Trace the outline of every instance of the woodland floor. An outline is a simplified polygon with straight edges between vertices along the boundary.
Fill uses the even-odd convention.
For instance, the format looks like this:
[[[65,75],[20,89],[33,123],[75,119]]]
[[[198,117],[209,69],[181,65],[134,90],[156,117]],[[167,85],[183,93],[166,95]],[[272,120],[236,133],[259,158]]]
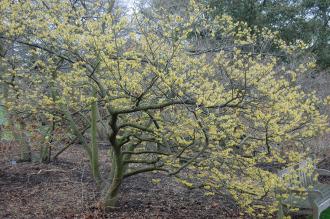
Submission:
[[[50,164],[28,163],[18,163],[13,165],[8,162],[0,162],[0,218],[9,219],[13,218],[22,219],[29,218],[33,219],[42,218],[83,218],[87,219],[98,218],[130,218],[134,219],[147,218],[240,218],[238,210],[230,200],[223,197],[205,197],[202,192],[195,190],[190,190],[177,183],[176,181],[161,174],[148,173],[135,176],[130,178],[123,184],[117,208],[111,212],[106,214],[97,209],[95,205],[98,196],[89,169],[88,162],[79,146],[73,146],[55,162]],[[322,168],[330,169],[330,158],[321,163]],[[109,162],[106,155],[102,155],[102,162]],[[160,179],[160,184],[154,184],[151,179]],[[330,183],[330,178],[322,178],[321,180],[326,183]],[[101,170],[107,172],[109,170]]]

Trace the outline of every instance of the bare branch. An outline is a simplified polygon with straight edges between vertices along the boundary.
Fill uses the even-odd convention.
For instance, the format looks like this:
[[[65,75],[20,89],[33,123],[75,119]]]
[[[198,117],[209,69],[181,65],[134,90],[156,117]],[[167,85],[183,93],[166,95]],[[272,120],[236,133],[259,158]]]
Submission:
[[[138,169],[127,173],[125,174],[124,174],[123,178],[126,178],[131,176],[136,175],[140,173],[155,171],[160,171],[169,172],[168,170],[160,167],[150,167],[148,168]]]

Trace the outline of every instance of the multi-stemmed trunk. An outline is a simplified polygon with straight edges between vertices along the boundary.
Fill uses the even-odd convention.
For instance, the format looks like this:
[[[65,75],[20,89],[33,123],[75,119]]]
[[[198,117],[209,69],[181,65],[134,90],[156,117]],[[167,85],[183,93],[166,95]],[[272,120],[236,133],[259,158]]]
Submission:
[[[119,190],[122,183],[125,169],[123,163],[123,157],[120,151],[120,149],[114,147],[113,152],[113,158],[112,156],[113,162],[113,166],[111,167],[112,171],[111,176],[109,180],[111,180],[111,183],[106,186],[106,188],[104,188],[102,200],[102,204],[105,209],[110,209],[116,205]]]
[[[117,122],[118,118],[117,115],[113,115],[110,122],[109,123],[110,129],[111,127],[112,132],[110,135],[109,139],[111,146],[112,154],[111,152],[112,163],[110,176],[108,180],[111,181],[104,189],[103,192],[101,199],[102,204],[105,209],[110,209],[116,205],[118,193],[123,180],[124,173],[125,169],[123,163],[123,156],[121,150],[121,146],[118,142],[117,137],[118,131]]]

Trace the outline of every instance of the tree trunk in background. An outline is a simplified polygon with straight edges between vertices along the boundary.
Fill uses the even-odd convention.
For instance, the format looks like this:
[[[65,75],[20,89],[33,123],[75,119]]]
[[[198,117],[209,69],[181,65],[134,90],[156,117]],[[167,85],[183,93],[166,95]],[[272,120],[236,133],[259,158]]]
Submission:
[[[98,121],[97,114],[97,103],[95,102],[93,102],[91,106],[91,151],[91,155],[92,155],[90,159],[91,163],[91,167],[93,176],[98,186],[100,186],[101,182],[101,177],[99,169],[99,158],[98,154],[97,135],[97,119]],[[96,95],[96,91],[94,91],[94,98]]]
[[[15,139],[20,145],[20,161],[26,162],[30,162],[32,160],[32,156],[31,147],[27,138],[26,134],[24,133],[26,126],[26,125],[23,120],[19,119],[17,120],[17,124],[13,123],[17,117],[15,114],[13,115],[9,115],[8,118],[8,123]],[[3,89],[4,91],[4,96],[5,102],[8,97],[8,85],[5,84]]]

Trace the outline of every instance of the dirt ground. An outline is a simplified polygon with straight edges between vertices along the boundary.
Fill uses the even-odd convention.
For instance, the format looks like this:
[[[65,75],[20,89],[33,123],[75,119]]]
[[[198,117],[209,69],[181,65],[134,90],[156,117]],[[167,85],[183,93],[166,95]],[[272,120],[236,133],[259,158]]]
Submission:
[[[94,184],[89,171],[88,161],[85,157],[82,150],[79,146],[73,146],[55,162],[50,164],[30,163],[22,163],[12,164],[5,162],[0,162],[0,218],[9,219],[13,218],[22,219],[29,218],[33,219],[42,218],[65,218],[69,219],[78,218],[90,219],[95,218],[130,218],[134,219],[145,218],[240,218],[238,209],[229,200],[222,197],[205,197],[202,192],[195,190],[190,190],[177,183],[176,181],[159,173],[151,173],[138,175],[130,178],[123,184],[117,208],[111,212],[106,214],[102,212],[95,207],[98,195],[95,184]],[[326,159],[321,165],[323,168],[330,169],[330,159]],[[109,162],[106,153],[100,153],[105,155],[101,156],[102,162]],[[152,179],[160,179],[160,184],[154,184]],[[330,178],[321,178],[326,183],[330,183]],[[109,171],[105,169],[101,171]]]
[[[28,218],[34,219],[39,218],[84,218],[88,219],[97,218],[130,218],[134,219],[145,218],[238,218],[238,210],[233,209],[233,203],[226,201],[221,197],[205,197],[202,192],[185,188],[174,180],[159,173],[150,173],[142,174],[129,178],[123,185],[121,189],[121,195],[118,202],[118,208],[107,214],[103,213],[95,207],[98,195],[97,191],[89,170],[88,162],[79,146],[74,146],[59,158],[58,161],[50,164],[30,163],[18,163],[13,165],[8,162],[4,163],[0,163],[0,218],[15,218],[19,219]],[[102,162],[109,162],[106,156],[102,156]],[[160,183],[154,184],[152,179],[160,179]]]

